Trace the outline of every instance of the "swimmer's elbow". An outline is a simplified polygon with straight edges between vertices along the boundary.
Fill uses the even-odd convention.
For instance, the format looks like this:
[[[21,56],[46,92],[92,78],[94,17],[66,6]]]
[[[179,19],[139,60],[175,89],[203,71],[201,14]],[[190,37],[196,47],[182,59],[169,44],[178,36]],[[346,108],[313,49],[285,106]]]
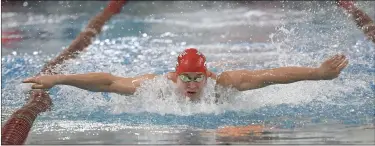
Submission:
[[[131,85],[129,86],[123,85],[113,84],[107,88],[106,91],[107,92],[115,93],[128,96],[131,95],[133,95],[135,93],[136,89],[137,88]]]
[[[227,72],[223,72],[219,77],[218,82],[222,83],[220,84],[226,87],[231,87],[236,89],[240,91],[244,91],[249,90],[260,88],[265,86],[265,84],[261,82],[258,77],[253,73],[255,72],[244,70],[236,70],[238,71]]]
[[[116,77],[116,78],[109,87],[109,92],[112,92],[124,95],[133,95],[141,84],[143,82],[146,80],[148,80],[152,79],[156,77],[156,75],[152,74],[145,74],[147,75],[143,75],[135,77],[124,78],[120,77]]]
[[[106,88],[107,92],[111,92],[120,94],[125,95],[130,95],[134,94],[136,89],[136,85],[134,85],[133,80],[135,79],[131,78],[119,78],[118,76],[117,80],[113,80],[111,84]]]

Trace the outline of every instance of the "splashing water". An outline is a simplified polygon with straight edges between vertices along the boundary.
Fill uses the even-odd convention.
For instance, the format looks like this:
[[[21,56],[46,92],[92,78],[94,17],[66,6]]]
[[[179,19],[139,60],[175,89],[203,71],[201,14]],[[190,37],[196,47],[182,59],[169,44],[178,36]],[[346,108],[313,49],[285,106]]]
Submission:
[[[53,110],[40,116],[41,123],[37,123],[35,131],[42,129],[54,129],[54,126],[44,126],[49,122],[58,123],[70,121],[81,121],[104,124],[137,126],[141,125],[158,126],[179,126],[184,125],[197,128],[212,129],[225,125],[244,125],[260,123],[281,128],[295,128],[313,123],[317,124],[329,122],[362,125],[373,123],[374,107],[374,73],[374,46],[340,10],[326,4],[325,9],[320,7],[307,9],[300,11],[289,9],[284,5],[285,9],[273,8],[265,10],[253,10],[246,7],[233,7],[214,12],[215,7],[193,12],[156,14],[147,17],[141,16],[118,16],[108,23],[104,32],[78,59],[68,61],[57,68],[62,74],[97,72],[105,72],[127,77],[149,73],[163,74],[174,69],[177,54],[186,47],[197,47],[207,56],[209,69],[217,73],[227,70],[244,69],[261,69],[285,66],[318,66],[324,59],[337,53],[345,53],[350,60],[350,64],[337,79],[329,81],[306,81],[285,85],[274,85],[260,89],[242,92],[230,91],[222,91],[229,100],[221,104],[214,104],[214,81],[209,80],[203,102],[192,103],[174,95],[172,83],[161,77],[146,83],[132,96],[125,96],[112,93],[96,93],[68,86],[56,86],[50,91],[54,104]],[[26,97],[25,91],[29,86],[21,85],[21,80],[38,72],[44,63],[55,56],[41,52],[31,55],[18,51],[17,55],[2,56],[2,105],[3,116],[7,117],[16,109],[23,105]],[[251,35],[242,33],[248,26],[269,28],[276,26],[275,31],[265,36],[267,41],[247,41]],[[77,131],[91,127],[69,128],[70,131]],[[82,15],[74,19],[87,19],[88,16]],[[55,23],[67,24],[63,18]],[[22,23],[11,23],[15,25],[22,26]],[[371,2],[362,2],[362,6]],[[256,31],[251,29],[256,36]],[[67,25],[61,27],[72,27]]]

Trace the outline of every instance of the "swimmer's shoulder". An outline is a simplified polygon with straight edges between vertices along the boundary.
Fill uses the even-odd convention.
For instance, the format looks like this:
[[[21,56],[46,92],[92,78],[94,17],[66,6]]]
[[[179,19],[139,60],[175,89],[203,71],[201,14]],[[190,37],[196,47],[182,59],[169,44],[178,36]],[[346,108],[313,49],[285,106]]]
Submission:
[[[176,83],[177,77],[175,72],[169,72],[164,75],[167,79],[168,79],[174,82],[175,83]]]
[[[210,71],[208,71],[207,74],[208,77],[214,80],[218,79],[217,78],[217,75],[214,73]]]

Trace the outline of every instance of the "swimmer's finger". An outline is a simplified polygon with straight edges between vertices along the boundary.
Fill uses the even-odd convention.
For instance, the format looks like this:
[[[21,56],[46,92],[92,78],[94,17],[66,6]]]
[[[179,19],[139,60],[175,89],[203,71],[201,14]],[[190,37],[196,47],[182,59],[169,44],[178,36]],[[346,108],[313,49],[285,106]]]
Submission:
[[[328,58],[326,62],[331,63],[335,60],[337,60],[335,59],[339,57],[338,53],[337,55],[335,55],[329,58],[329,60]]]
[[[349,62],[347,58],[346,60],[341,63],[338,67],[338,68],[340,71],[345,68],[348,64]]]
[[[28,78],[22,81],[24,83],[36,83],[37,82],[35,78]]]
[[[44,86],[39,84],[33,84],[31,88],[34,89],[44,89]]]
[[[332,63],[332,64],[334,67],[338,67],[341,63],[345,61],[346,58],[345,55],[339,55]]]

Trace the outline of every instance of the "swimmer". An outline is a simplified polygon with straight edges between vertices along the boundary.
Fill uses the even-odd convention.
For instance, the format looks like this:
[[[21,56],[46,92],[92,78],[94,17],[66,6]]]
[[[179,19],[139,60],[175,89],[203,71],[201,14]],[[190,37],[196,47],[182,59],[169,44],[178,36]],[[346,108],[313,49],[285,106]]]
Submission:
[[[241,70],[225,71],[218,75],[210,71],[206,67],[206,58],[200,51],[194,48],[187,48],[177,58],[176,68],[174,72],[169,72],[162,76],[172,81],[176,87],[177,93],[184,97],[188,98],[192,101],[196,101],[200,99],[203,90],[206,86],[208,78],[215,80],[216,86],[220,86],[226,88],[233,88],[239,91],[245,91],[264,87],[276,84],[285,84],[308,80],[331,80],[337,78],[341,72],[348,64],[348,60],[345,55],[338,54],[326,60],[317,67],[282,67],[270,69],[258,70]],[[68,85],[95,92],[109,92],[128,95],[134,94],[137,89],[144,81],[153,79],[160,75],[152,74],[147,74],[131,77],[121,77],[110,74],[110,73],[99,72],[97,73],[92,73],[65,75],[48,75],[32,77],[24,80],[23,83],[33,83],[32,88],[35,89],[48,89],[53,87],[56,85]]]

